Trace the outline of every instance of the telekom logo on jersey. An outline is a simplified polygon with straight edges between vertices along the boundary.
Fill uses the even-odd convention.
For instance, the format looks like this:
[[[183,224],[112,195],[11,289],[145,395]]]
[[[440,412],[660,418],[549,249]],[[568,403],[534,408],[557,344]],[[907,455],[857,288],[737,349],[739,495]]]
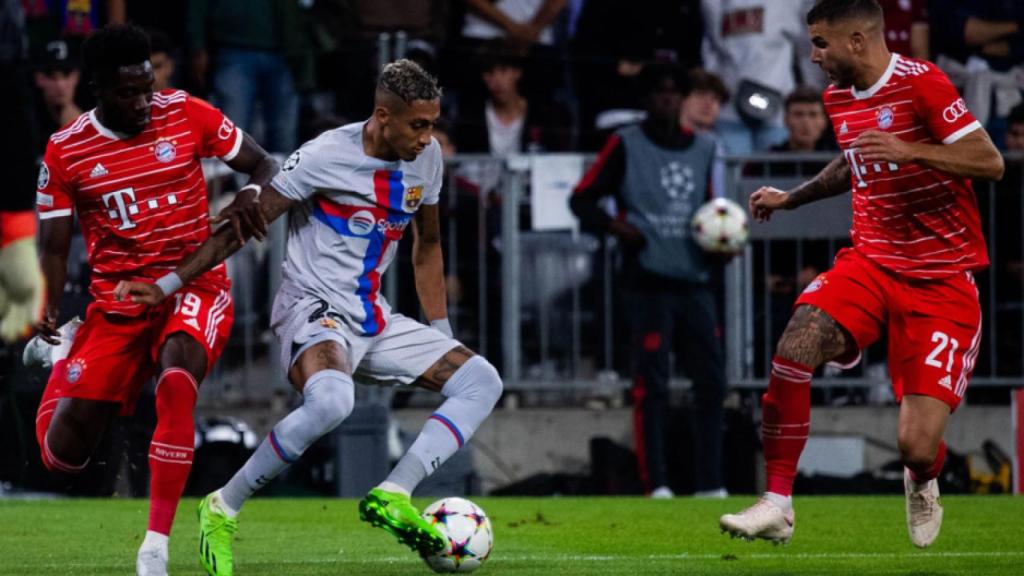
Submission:
[[[896,163],[888,162],[883,162],[865,163],[857,148],[850,148],[843,151],[852,173],[857,178],[858,184],[858,188],[866,188],[868,185],[865,179],[869,172],[880,173],[884,171],[891,172],[896,172],[900,169]]]
[[[108,215],[112,220],[120,221],[118,230],[127,230],[136,227],[136,223],[130,218],[140,213],[140,208],[137,202],[134,189],[130,187],[103,194],[101,198],[108,211]],[[163,200],[169,207],[177,204],[176,194],[169,194]],[[155,209],[159,207],[160,201],[154,198],[145,202],[149,209]]]

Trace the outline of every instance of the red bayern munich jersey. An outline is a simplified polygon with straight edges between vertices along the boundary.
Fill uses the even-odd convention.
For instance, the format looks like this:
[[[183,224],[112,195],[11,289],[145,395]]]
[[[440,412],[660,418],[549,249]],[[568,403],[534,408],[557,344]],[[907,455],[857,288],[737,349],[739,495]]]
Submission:
[[[113,132],[99,123],[94,110],[81,115],[78,119],[50,137],[38,179],[37,206],[40,219],[68,217],[77,211],[92,271],[90,291],[103,311],[136,316],[146,309],[140,304],[113,301],[112,293],[120,280],[155,279],[176,268],[185,256],[194,251],[209,235],[207,191],[199,159],[217,156],[229,162],[241,148],[243,133],[221,112],[204,101],[179,90],[166,90],[153,94],[150,122],[141,133],[127,138]],[[196,280],[225,290],[229,285],[223,263]]]
[[[901,165],[885,162],[865,163],[853,143],[862,132],[873,130],[889,132],[906,141],[934,144],[950,144],[981,127],[945,74],[932,63],[893,54],[889,66],[876,84],[865,91],[828,86],[823,96],[826,109],[851,171],[853,222],[851,236],[855,249],[882,267],[906,277],[920,279],[939,278],[988,266],[988,257],[971,180],[915,163]]]

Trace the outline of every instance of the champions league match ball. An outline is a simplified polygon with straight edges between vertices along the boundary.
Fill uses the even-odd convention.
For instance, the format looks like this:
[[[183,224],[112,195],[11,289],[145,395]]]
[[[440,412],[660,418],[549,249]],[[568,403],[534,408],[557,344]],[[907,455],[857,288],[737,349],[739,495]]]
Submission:
[[[424,509],[422,516],[438,528],[447,540],[445,549],[438,553],[424,557],[425,562],[437,573],[471,572],[477,569],[489,556],[493,547],[493,532],[491,522],[482,509],[470,501],[462,498],[452,497],[439,500]]]
[[[738,204],[731,200],[723,198],[716,198],[701,206],[694,215],[691,222],[693,236],[698,245],[706,251],[721,254],[735,255],[742,251],[747,241],[749,229],[747,216],[745,210]]]

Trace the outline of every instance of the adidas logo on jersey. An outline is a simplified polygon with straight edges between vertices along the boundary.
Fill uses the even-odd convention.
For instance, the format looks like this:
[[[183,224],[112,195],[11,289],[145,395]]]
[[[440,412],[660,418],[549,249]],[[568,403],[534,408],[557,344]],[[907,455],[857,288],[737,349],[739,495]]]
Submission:
[[[939,385],[948,389],[952,389],[951,384],[951,376],[947,374],[938,381]]]
[[[103,167],[101,163],[97,163],[94,167],[90,173],[90,178],[96,178],[104,176],[108,174],[107,168]]]
[[[841,125],[839,131],[840,135],[845,135],[849,130],[849,129],[847,124],[845,120]]]
[[[198,321],[194,318],[188,318],[184,323],[198,331],[200,328]]]

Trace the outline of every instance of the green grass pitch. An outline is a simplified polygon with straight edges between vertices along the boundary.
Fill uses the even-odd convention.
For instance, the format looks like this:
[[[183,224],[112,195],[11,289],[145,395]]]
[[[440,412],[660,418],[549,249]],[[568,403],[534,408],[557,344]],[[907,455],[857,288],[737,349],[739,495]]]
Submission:
[[[902,497],[805,497],[797,499],[797,529],[791,545],[777,547],[765,542],[735,542],[717,531],[717,517],[752,503],[749,497],[715,501],[680,498],[663,502],[637,498],[475,498],[490,516],[496,533],[494,553],[477,575],[601,575],[706,574],[797,575],[848,574],[860,576],[898,574],[915,576],[1024,574],[1024,497],[944,497],[945,521],[939,541],[926,551],[913,548],[906,534]],[[384,533],[357,521],[356,501],[331,499],[254,499],[241,515],[235,550],[237,575],[426,575],[432,573],[419,559]],[[146,527],[147,503],[139,500],[93,500],[0,501],[0,575],[133,575],[135,554]],[[182,502],[172,537],[170,573],[176,576],[204,574],[196,561],[196,500]]]

